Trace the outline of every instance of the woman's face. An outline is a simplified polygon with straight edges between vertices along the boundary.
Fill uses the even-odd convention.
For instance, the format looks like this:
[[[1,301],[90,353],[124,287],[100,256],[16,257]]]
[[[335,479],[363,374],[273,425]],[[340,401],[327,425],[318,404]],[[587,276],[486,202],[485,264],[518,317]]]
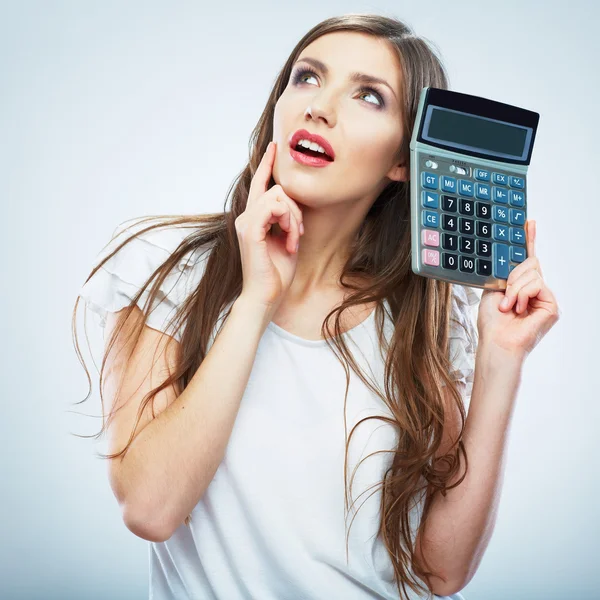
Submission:
[[[354,32],[333,32],[318,38],[303,50],[293,67],[288,85],[276,104],[274,115],[274,139],[277,143],[277,153],[273,170],[273,177],[291,197],[308,206],[317,207],[350,200],[359,200],[369,197],[373,202],[391,180],[407,179],[407,169],[398,167],[394,160],[403,137],[400,98],[402,81],[401,68],[397,57],[386,42],[365,34]],[[306,166],[294,159],[290,153],[290,143],[293,135],[300,128],[319,135],[328,141],[335,153],[334,160],[323,167]],[[352,81],[351,76],[354,71],[381,79],[390,84]],[[326,69],[309,62],[305,58],[320,61]],[[306,113],[308,107],[312,116]]]

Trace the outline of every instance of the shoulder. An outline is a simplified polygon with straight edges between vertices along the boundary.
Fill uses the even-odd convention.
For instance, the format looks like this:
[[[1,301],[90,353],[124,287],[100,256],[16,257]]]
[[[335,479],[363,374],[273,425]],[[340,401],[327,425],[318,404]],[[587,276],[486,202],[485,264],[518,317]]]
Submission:
[[[143,310],[149,298],[153,281],[152,276],[185,241],[197,231],[198,225],[166,225],[144,231],[153,225],[157,225],[160,219],[140,217],[122,222],[114,230],[111,238],[96,258],[94,267],[101,265],[95,273],[89,277],[79,292],[86,304],[99,318],[98,323],[104,329],[107,312],[116,312],[131,304],[139,291],[144,288],[136,304]],[[147,319],[147,325],[180,339],[180,332],[167,323],[175,310],[186,298],[197,285],[203,275],[209,251],[213,243],[200,246],[196,245],[182,255],[161,284]]]

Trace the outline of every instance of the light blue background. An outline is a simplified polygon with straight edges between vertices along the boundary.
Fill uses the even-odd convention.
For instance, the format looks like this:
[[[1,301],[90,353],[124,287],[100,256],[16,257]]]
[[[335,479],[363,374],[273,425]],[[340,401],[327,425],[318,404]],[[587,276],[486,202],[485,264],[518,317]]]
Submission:
[[[96,442],[72,437],[69,433],[92,434],[100,429],[97,375],[83,340],[83,350],[94,379],[94,396],[81,406],[73,406],[87,394],[87,380],[73,350],[70,326],[73,304],[98,252],[121,220],[147,214],[221,211],[228,186],[247,160],[249,138],[276,75],[295,43],[308,29],[326,17],[351,12],[377,12],[405,20],[440,49],[454,89],[533,109],[542,114],[529,173],[529,216],[539,224],[537,248],[546,280],[558,299],[563,317],[527,360],[510,434],[503,490],[496,528],[476,576],[463,592],[467,600],[600,598],[599,434],[598,341],[598,183],[599,8],[595,2],[445,2],[262,2],[73,2],[20,1],[0,4],[0,196],[2,203],[2,412],[0,597],[10,599],[142,599],[147,597],[147,543],[126,530],[106,478],[106,463],[95,457]]]

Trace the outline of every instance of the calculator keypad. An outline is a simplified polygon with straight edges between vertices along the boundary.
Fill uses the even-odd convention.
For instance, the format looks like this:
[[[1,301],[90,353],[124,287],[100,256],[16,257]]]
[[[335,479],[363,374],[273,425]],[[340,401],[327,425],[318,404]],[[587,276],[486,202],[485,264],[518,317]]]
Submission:
[[[487,277],[506,279],[514,268],[526,259],[524,223],[526,219],[525,177],[510,173],[467,166],[460,167],[459,172],[454,174],[436,173],[431,167],[432,162],[428,161],[422,165],[419,195],[420,203],[421,259],[425,265]],[[438,161],[441,171],[455,169],[442,161]]]

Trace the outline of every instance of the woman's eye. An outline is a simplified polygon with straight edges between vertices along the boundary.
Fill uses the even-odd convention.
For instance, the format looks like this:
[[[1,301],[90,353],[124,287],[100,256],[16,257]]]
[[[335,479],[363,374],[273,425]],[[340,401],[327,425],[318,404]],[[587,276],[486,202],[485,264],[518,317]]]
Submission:
[[[382,97],[378,92],[371,88],[362,88],[359,90],[360,96],[369,94],[375,97],[378,101],[378,104],[367,100],[367,102],[375,105],[375,106],[380,108],[384,106],[384,102]],[[293,81],[295,85],[301,82],[305,82],[305,77],[311,77],[315,78],[318,76],[313,71],[305,69],[301,69],[295,74]]]

